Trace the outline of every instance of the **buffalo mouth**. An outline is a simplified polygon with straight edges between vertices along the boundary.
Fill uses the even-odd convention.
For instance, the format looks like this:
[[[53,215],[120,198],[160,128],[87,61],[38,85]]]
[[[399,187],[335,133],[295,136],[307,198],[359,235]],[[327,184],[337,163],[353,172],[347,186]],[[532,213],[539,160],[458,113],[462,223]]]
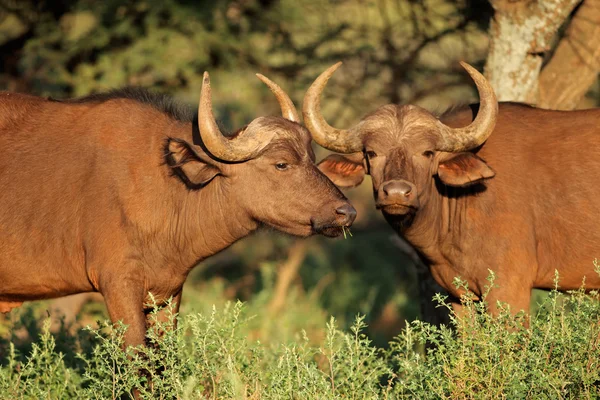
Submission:
[[[384,213],[390,215],[403,215],[412,214],[417,211],[417,207],[413,205],[407,204],[380,204],[375,207],[380,210]]]
[[[344,230],[349,227],[346,225],[341,225],[328,224],[324,225],[317,226],[313,225],[313,231],[318,234],[328,237],[337,237],[343,234]]]

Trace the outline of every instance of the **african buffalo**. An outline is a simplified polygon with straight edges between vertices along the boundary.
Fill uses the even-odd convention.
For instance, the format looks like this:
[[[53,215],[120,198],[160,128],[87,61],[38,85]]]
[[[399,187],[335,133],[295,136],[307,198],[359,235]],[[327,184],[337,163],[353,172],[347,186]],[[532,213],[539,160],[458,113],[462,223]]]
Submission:
[[[372,112],[349,130],[338,130],[327,124],[320,112],[320,94],[340,62],[321,74],[306,93],[303,111],[305,123],[317,143],[329,149],[350,156],[332,155],[320,164],[320,169],[342,188],[359,185],[366,173],[371,175],[376,205],[390,225],[417,250],[438,283],[453,295],[455,303],[463,292],[455,287],[453,280],[458,276],[466,281],[471,292],[479,299],[485,289],[490,268],[495,272],[497,288],[491,290],[487,299],[491,312],[497,312],[497,300],[508,303],[512,312],[529,309],[532,288],[553,289],[556,269],[560,277],[559,285],[562,290],[579,288],[585,278],[586,289],[600,288],[600,276],[594,271],[592,259],[600,255],[600,109],[580,111],[551,111],[513,103],[498,103],[491,85],[471,66],[461,63],[475,82],[480,96],[480,104],[458,108],[438,118],[422,108],[411,105],[385,105]]]
[[[125,345],[140,345],[145,341],[148,294],[152,293],[159,306],[172,296],[178,308],[184,282],[191,269],[200,261],[222,250],[264,225],[301,237],[317,233],[335,237],[354,221],[356,212],[343,195],[315,166],[310,133],[299,124],[298,114],[292,102],[278,85],[259,75],[275,94],[281,106],[283,117],[259,117],[229,137],[222,135],[213,116],[209,77],[205,72],[197,115],[191,110],[178,106],[168,98],[138,89],[120,90],[73,100],[60,101],[13,93],[0,93],[0,217],[0,311],[6,312],[25,301],[58,297],[76,293],[97,291],[103,295],[111,320],[121,320],[129,326],[125,338]]]

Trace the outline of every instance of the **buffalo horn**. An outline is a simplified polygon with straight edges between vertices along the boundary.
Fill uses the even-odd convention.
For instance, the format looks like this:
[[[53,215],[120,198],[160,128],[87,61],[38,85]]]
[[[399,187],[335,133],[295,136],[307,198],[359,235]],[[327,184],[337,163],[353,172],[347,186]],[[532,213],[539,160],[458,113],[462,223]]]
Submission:
[[[257,156],[269,143],[275,134],[275,132],[266,132],[259,138],[257,130],[247,128],[238,134],[235,138],[229,139],[222,134],[213,115],[209,74],[204,71],[203,81],[200,98],[198,112],[198,126],[202,140],[207,150],[215,157],[222,160],[232,162],[236,162],[248,160]]]
[[[441,142],[437,147],[438,151],[453,152],[468,151],[481,145],[487,140],[493,131],[496,123],[498,111],[498,103],[493,88],[483,75],[467,63],[460,62],[461,66],[467,71],[476,84],[479,93],[480,101],[479,109],[475,119],[469,126],[462,128],[451,128],[444,125],[445,130],[442,134]]]
[[[283,117],[288,120],[294,122],[299,123],[300,121],[299,116],[297,110],[289,96],[285,92],[281,87],[263,75],[261,74],[256,74],[257,77],[268,86],[275,96],[279,103]]]
[[[319,76],[310,87],[305,95],[303,103],[303,113],[304,123],[314,139],[320,146],[333,151],[341,153],[352,153],[361,151],[363,147],[361,137],[353,131],[337,129],[329,125],[325,120],[321,113],[320,104],[320,97],[328,81],[334,72],[338,69],[342,62],[339,62],[330,67]]]

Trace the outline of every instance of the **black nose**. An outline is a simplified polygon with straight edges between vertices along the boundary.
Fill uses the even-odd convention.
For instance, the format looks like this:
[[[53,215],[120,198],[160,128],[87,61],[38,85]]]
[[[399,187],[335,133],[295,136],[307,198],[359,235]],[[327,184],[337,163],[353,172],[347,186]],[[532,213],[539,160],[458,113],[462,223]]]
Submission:
[[[412,187],[409,183],[402,181],[393,181],[385,184],[384,183],[383,190],[387,197],[394,197],[399,196],[408,197],[412,191]]]
[[[336,213],[342,215],[346,216],[347,220],[346,224],[352,224],[356,217],[357,213],[354,207],[347,203],[336,209]]]

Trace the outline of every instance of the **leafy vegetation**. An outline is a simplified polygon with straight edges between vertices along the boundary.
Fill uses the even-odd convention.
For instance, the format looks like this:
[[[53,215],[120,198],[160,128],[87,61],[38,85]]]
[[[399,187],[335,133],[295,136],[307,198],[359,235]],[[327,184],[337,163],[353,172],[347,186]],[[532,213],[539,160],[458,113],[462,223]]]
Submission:
[[[512,317],[505,308],[496,319],[485,312],[485,302],[476,303],[465,297],[466,314],[460,320],[451,312],[451,326],[436,326],[416,320],[407,325],[385,348],[379,348],[366,336],[364,317],[358,315],[348,330],[341,330],[333,316],[327,320],[323,312],[313,312],[313,321],[303,320],[271,320],[259,296],[246,303],[228,302],[201,312],[187,312],[164,323],[156,323],[148,335],[148,348],[129,349],[127,353],[121,350],[123,325],[114,329],[105,321],[96,328],[86,328],[73,335],[63,331],[56,335],[50,334],[48,319],[29,351],[23,353],[14,342],[0,347],[7,351],[0,367],[0,397],[8,399],[73,398],[105,399],[130,397],[133,389],[138,388],[144,398],[269,399],[293,398],[302,399],[486,399],[490,398],[563,399],[600,398],[600,294],[596,291],[587,294],[582,289],[566,295],[552,290],[530,318],[522,314]],[[291,302],[286,314],[301,315],[301,309],[319,310],[316,304]],[[179,321],[177,328],[172,329],[175,318]],[[443,297],[436,300],[444,307]],[[271,325],[274,330],[260,331]]]

